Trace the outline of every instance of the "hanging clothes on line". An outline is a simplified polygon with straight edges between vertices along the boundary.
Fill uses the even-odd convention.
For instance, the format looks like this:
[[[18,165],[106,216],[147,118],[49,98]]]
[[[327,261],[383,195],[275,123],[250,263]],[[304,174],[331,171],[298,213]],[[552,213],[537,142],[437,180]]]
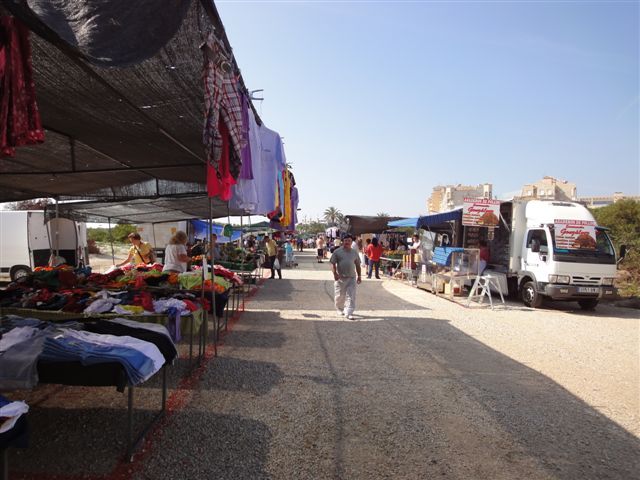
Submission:
[[[258,193],[257,189],[264,174],[263,170],[262,147],[260,132],[260,127],[257,123],[253,112],[249,111],[247,102],[248,143],[243,152],[243,160],[241,173],[236,185],[232,187],[232,197],[230,201],[231,208],[244,210],[248,214],[258,214]],[[245,177],[247,165],[250,165],[251,177]],[[245,150],[249,148],[249,153],[245,158]],[[249,162],[245,161],[248,157]]]
[[[208,194],[211,198],[219,196],[222,200],[229,200],[231,195],[230,188],[235,184],[240,172],[242,157],[242,150],[246,142],[242,118],[242,105],[238,90],[238,82],[233,71],[231,56],[227,54],[223,46],[212,31],[203,46],[204,56],[203,76],[205,96],[205,119],[203,131],[203,139],[207,160],[208,170],[207,174]],[[228,141],[228,148],[224,148]]]
[[[38,109],[36,99],[31,60],[31,49],[28,28],[14,17],[2,16],[0,20],[0,158],[6,156],[14,156],[16,147],[44,142],[44,134]]]

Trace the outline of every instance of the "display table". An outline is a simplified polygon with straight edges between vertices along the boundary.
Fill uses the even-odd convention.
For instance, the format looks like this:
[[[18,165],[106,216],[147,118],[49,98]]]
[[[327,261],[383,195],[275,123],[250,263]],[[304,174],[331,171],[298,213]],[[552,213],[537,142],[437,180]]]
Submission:
[[[165,314],[135,315],[127,315],[114,313],[92,314],[88,314],[46,310],[28,309],[13,307],[0,307],[0,317],[6,315],[16,315],[27,318],[36,318],[40,320],[55,322],[78,321],[86,321],[103,319],[124,318],[145,323],[154,323],[167,326],[171,318]],[[199,309],[186,316],[180,317],[186,321],[180,323],[181,334],[189,335],[189,364],[193,365],[193,351],[195,335],[197,334],[199,344],[198,359],[201,360],[204,353],[203,325],[205,316],[203,309]]]
[[[447,295],[451,298],[455,296],[461,296],[462,294],[465,283],[475,278],[466,274],[460,275],[455,272],[443,272],[441,273],[435,273],[433,282],[433,291],[436,295],[440,294]],[[441,292],[440,286],[443,287]]]
[[[383,272],[388,270],[386,267],[390,267],[391,271],[390,270],[390,275],[392,276],[399,271],[403,262],[402,259],[386,257],[381,257],[380,259],[381,263],[381,267],[383,270]]]
[[[148,432],[164,415],[166,410],[167,386],[166,364],[161,368],[162,379],[161,408],[147,424],[142,427],[137,435],[134,434],[133,416],[134,404],[134,392],[135,386],[128,383],[126,374],[121,364],[117,363],[107,363],[85,366],[77,362],[44,362],[38,361],[38,368],[39,384],[56,384],[72,386],[115,386],[119,392],[123,392],[128,387],[127,422],[127,441],[126,458],[132,462],[133,455]]]

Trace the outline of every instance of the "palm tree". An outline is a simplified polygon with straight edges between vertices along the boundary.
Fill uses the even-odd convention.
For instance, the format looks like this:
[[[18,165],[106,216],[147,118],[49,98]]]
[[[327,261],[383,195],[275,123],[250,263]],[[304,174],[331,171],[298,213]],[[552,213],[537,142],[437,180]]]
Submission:
[[[376,214],[376,217],[383,218],[388,218],[391,216],[387,213],[385,212],[381,212]]]
[[[339,223],[343,220],[344,216],[339,210],[334,207],[329,207],[324,211],[323,215],[326,222],[331,225],[335,225]]]

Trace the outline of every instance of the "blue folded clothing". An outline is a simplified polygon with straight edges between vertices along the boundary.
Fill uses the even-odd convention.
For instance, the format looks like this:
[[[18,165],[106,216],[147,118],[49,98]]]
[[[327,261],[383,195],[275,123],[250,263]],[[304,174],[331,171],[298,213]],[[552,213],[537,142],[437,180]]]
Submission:
[[[115,345],[100,345],[87,342],[74,338],[62,337],[58,337],[45,339],[42,353],[39,358],[41,361],[52,362],[77,361],[84,365],[118,362],[122,365],[131,384],[137,384],[142,382],[155,372],[153,360],[136,349]]]

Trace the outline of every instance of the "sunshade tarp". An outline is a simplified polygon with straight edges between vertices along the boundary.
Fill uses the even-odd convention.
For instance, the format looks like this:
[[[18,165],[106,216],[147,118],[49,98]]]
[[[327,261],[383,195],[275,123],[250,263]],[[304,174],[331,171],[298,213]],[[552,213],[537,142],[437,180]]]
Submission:
[[[403,217],[379,217],[369,216],[347,215],[345,218],[347,222],[347,233],[354,235],[358,235],[368,233],[381,233],[386,230],[388,230],[388,222],[401,219]]]
[[[108,2],[101,1],[73,0],[4,0],[4,5],[33,30],[44,36],[50,41],[63,44],[70,50],[93,64],[109,66],[123,66],[137,63],[154,55],[174,36],[181,24],[189,8],[191,0],[172,1],[162,0],[112,0]]]
[[[447,227],[446,222],[453,221],[460,221],[462,218],[462,208],[458,208],[447,212],[438,213],[430,215],[424,216],[419,217],[417,224],[418,228],[432,229],[436,229],[442,227]]]
[[[30,35],[33,53],[32,60],[37,101],[45,131],[44,144],[18,147],[15,157],[0,158],[0,202],[46,197],[106,195],[123,198],[137,198],[162,195],[194,193],[193,189],[181,190],[182,186],[198,184],[202,191],[206,185],[206,164],[202,140],[203,118],[202,52],[200,47],[212,24],[227,44],[225,32],[212,0],[194,0],[190,2],[144,1],[91,2],[75,0],[0,0],[0,14],[3,6],[32,27],[35,21],[43,24]],[[62,41],[54,41],[58,35],[34,15],[20,14],[20,9],[27,11],[34,5],[52,3],[63,9],[76,4],[93,4],[89,9],[123,4],[127,13],[151,2],[161,6],[147,11],[150,29],[159,15],[166,20],[167,16],[175,15],[177,33],[171,34],[173,26],[160,34],[170,38],[155,54],[140,63],[124,68],[104,67],[89,63],[84,55],[109,57],[96,46],[95,52],[85,51],[82,56]],[[45,18],[57,13],[46,8]]]
[[[231,241],[239,240],[242,236],[242,230],[233,230],[231,238],[224,236],[223,231],[224,227],[222,225],[212,224],[212,233],[217,234],[217,243],[227,243]],[[200,220],[191,220],[191,224],[193,228],[194,237],[199,238],[208,238],[209,226],[208,222]]]
[[[410,227],[417,228],[417,224],[420,217],[413,217],[411,218],[406,218],[398,220],[388,222],[388,226],[391,228],[401,228]]]
[[[129,223],[157,223],[186,220],[209,218],[209,199],[204,195],[198,196],[182,196],[135,199],[126,201],[118,200],[103,200],[82,202],[60,203],[57,210],[62,215],[82,221],[103,223],[110,219],[114,221],[121,221]],[[227,204],[215,199],[212,206],[212,218],[221,218],[229,215],[234,216],[244,215],[244,212],[227,208]],[[53,215],[55,211],[55,206],[48,206],[47,211],[48,215]]]

